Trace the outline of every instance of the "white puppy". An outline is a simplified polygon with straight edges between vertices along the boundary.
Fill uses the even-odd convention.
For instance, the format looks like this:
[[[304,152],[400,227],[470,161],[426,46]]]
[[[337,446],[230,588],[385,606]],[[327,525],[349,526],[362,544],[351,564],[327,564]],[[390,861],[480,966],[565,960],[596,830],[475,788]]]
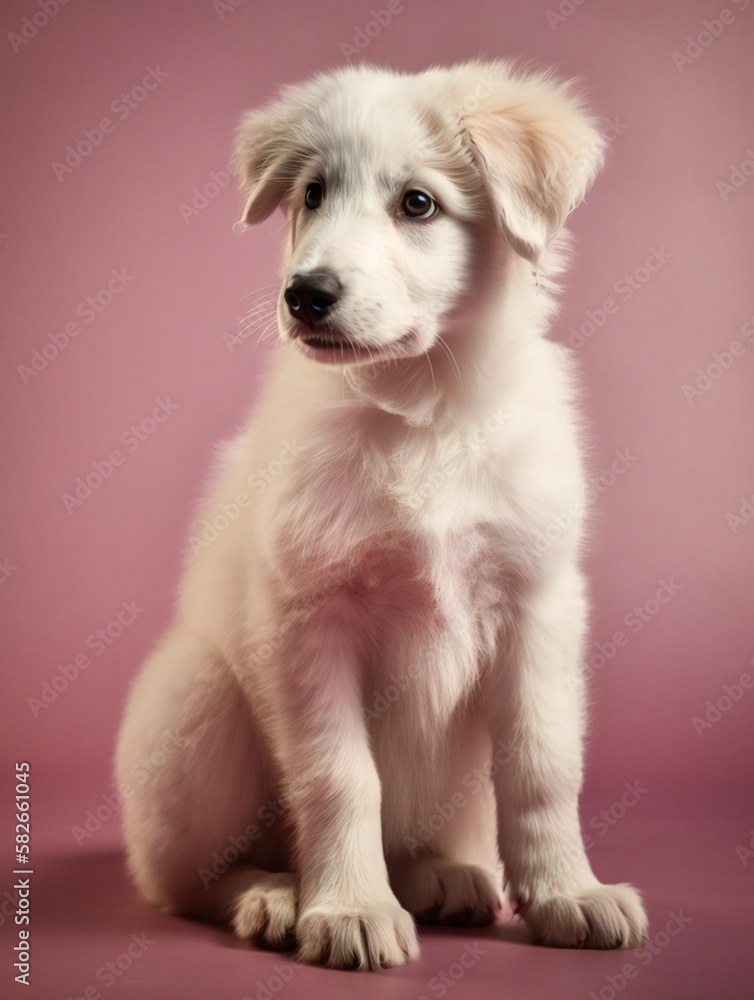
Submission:
[[[544,336],[554,311],[551,280],[563,267],[566,215],[580,201],[602,162],[604,142],[571,86],[501,63],[475,63],[411,75],[360,66],[318,77],[243,119],[236,154],[244,179],[244,223],[255,224],[282,206],[290,221],[278,319],[282,342],[277,368],[246,430],[223,448],[211,490],[198,516],[175,623],[148,661],[130,697],[117,752],[117,779],[135,786],[123,805],[130,869],[145,898],[169,911],[231,922],[240,937],[271,947],[296,946],[302,959],[338,967],[399,966],[418,954],[414,919],[471,925],[493,922],[501,901],[500,859],[509,898],[542,942],[564,946],[635,947],[645,938],[646,918],[634,888],[598,882],[583,849],[578,813],[585,715],[581,673],[588,605],[579,560],[585,494],[572,357]],[[148,780],[132,781],[143,757],[152,759]]]

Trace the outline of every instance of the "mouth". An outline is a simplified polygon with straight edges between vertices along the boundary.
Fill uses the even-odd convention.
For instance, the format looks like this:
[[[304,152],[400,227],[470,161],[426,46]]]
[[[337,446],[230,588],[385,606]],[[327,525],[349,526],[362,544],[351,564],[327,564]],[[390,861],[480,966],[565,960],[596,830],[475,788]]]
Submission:
[[[298,336],[296,340],[304,349],[305,354],[318,362],[328,364],[346,364],[369,356],[367,349],[355,345],[346,339],[342,337],[307,332]]]
[[[319,362],[327,364],[345,364],[361,361],[369,362],[383,360],[387,355],[394,356],[394,348],[406,341],[410,334],[405,335],[395,342],[384,345],[360,345],[335,332],[315,332],[308,330],[297,334],[295,339],[305,350],[306,355]]]
[[[312,333],[300,335],[298,338],[305,346],[317,350],[332,350],[339,349],[345,346],[350,346],[347,341],[337,337],[322,335]]]

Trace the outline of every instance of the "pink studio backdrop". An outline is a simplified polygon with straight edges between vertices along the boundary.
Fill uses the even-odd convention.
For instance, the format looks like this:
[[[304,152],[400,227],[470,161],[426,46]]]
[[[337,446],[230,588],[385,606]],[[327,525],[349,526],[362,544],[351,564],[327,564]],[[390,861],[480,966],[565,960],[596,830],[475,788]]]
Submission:
[[[4,505],[0,543],[0,598],[4,614],[3,789],[10,803],[14,760],[29,760],[33,769],[35,850],[73,855],[78,886],[100,876],[83,862],[88,853],[120,847],[117,818],[79,848],[70,830],[112,789],[109,759],[126,691],[146,653],[169,621],[187,527],[217,440],[234,433],[263,380],[273,337],[255,348],[259,330],[229,347],[241,317],[275,289],[282,222],[278,215],[256,231],[233,233],[239,198],[227,171],[231,135],[241,113],[272,96],[277,86],[359,57],[411,71],[473,57],[518,55],[582,78],[612,146],[607,167],[571,221],[578,245],[554,335],[577,346],[592,428],[592,471],[598,479],[594,544],[589,560],[594,608],[591,657],[594,719],[588,757],[585,816],[621,798],[626,781],[646,790],[612,840],[629,846],[632,861],[614,865],[616,878],[637,878],[639,816],[668,823],[681,798],[688,804],[687,835],[693,842],[696,814],[733,816],[711,866],[738,884],[751,877],[735,846],[749,842],[754,694],[741,675],[754,676],[751,602],[754,579],[754,454],[750,433],[754,344],[754,305],[750,276],[754,237],[754,131],[751,116],[754,4],[702,2],[466,2],[394,1],[378,33],[368,1],[300,2],[66,3],[24,1],[3,10],[3,212],[0,221],[5,313],[2,374]],[[74,973],[77,939],[58,995],[84,988],[96,961],[78,979]],[[100,485],[75,504],[76,480],[109,465]],[[134,913],[143,913],[122,881],[119,857],[107,871]],[[42,708],[44,685],[76,671],[79,675]],[[602,985],[601,968],[576,996]],[[71,914],[60,903],[57,934]]]

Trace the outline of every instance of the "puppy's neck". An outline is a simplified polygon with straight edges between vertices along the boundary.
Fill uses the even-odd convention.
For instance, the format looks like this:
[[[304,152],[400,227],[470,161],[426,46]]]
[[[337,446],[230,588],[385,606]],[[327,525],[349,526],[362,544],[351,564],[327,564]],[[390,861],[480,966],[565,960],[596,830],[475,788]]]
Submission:
[[[350,369],[346,374],[346,382],[355,399],[365,404],[399,416],[410,426],[421,427],[468,422],[489,412],[490,407],[505,402],[506,397],[519,382],[521,360],[532,340],[541,337],[547,329],[555,305],[529,262],[512,255],[507,259],[485,297],[453,319],[432,347],[424,354],[402,360]]]

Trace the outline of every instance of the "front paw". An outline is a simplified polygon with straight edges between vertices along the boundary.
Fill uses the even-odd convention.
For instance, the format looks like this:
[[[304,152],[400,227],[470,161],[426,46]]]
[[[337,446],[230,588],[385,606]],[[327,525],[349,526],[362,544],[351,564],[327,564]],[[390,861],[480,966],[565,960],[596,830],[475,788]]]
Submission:
[[[494,923],[501,906],[500,892],[490,873],[477,866],[469,865],[434,857],[418,859],[407,865],[394,885],[396,893],[401,902],[421,923],[457,926],[482,926]]]
[[[292,948],[294,943],[294,929],[296,920],[297,888],[295,877],[288,873],[272,873],[262,877],[238,898],[232,922],[235,933],[243,939],[264,947],[283,950]]]
[[[296,925],[296,934],[300,958],[306,962],[342,969],[374,969],[401,966],[417,957],[420,949],[412,916],[395,902],[370,902],[357,908],[313,904],[302,913]]]
[[[518,910],[539,940],[550,946],[600,948],[636,948],[647,939],[648,921],[638,892],[629,884],[609,885],[597,885],[570,893],[560,893],[520,903]]]

